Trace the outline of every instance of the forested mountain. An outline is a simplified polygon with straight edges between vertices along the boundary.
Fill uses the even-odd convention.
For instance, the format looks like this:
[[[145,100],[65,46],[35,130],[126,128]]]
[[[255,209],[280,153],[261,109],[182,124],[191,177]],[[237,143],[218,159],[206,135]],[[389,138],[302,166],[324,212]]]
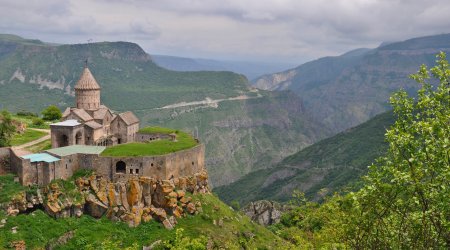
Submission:
[[[289,200],[294,190],[305,192],[306,196],[316,200],[347,187],[356,187],[359,177],[367,173],[367,167],[379,156],[384,152],[387,146],[384,140],[385,131],[395,122],[391,111],[379,115],[368,121],[356,127],[349,129],[330,138],[325,139],[306,148],[286,158],[279,164],[272,168],[252,172],[236,182],[226,186],[218,187],[214,189],[221,199],[227,202],[238,201],[242,204],[252,201],[262,199],[285,201]]]

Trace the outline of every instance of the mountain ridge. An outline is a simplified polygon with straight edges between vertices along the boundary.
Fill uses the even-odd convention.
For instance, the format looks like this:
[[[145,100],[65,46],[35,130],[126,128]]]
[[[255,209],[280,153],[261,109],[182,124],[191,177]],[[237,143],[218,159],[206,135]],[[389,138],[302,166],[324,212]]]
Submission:
[[[351,189],[358,185],[358,179],[367,172],[367,167],[387,149],[387,144],[384,140],[385,131],[394,123],[394,115],[390,111],[379,115],[364,123],[333,136],[320,141],[301,150],[285,158],[278,164],[271,168],[255,171],[246,175],[236,182],[223,186],[217,187],[212,191],[217,193],[220,199],[228,203],[236,201],[243,205],[251,201],[265,199],[283,202],[290,200],[293,190],[299,190],[305,193],[307,197],[316,200],[322,199],[325,195],[329,195],[347,188]]]
[[[336,57],[326,57],[302,64],[297,67],[273,74],[263,76],[253,81],[252,86],[262,89],[273,90],[291,90],[298,94],[304,101],[307,109],[314,110],[315,119],[322,121],[336,133],[366,121],[375,115],[385,111],[389,108],[387,102],[391,93],[401,88],[410,93],[415,92],[419,87],[415,82],[407,78],[410,74],[415,73],[421,64],[432,65],[435,60],[435,56],[439,51],[450,52],[450,34],[439,35],[414,38],[403,41],[386,44],[374,49],[352,51]]]

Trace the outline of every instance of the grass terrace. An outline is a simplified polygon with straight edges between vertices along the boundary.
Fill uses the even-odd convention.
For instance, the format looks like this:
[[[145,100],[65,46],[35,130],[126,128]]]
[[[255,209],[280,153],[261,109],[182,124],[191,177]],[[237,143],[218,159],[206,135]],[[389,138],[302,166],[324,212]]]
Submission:
[[[14,135],[11,141],[11,145],[14,146],[16,146],[24,144],[38,139],[48,134],[44,132],[31,129],[26,129],[24,133],[22,134],[18,134],[18,133]]]
[[[199,144],[190,134],[180,131],[172,129],[159,127],[147,127],[140,130],[139,129],[139,133],[143,133],[152,134],[154,133],[167,134],[175,133],[177,136],[177,141],[173,141],[166,139],[157,140],[146,143],[142,143],[138,142],[123,144],[111,147],[106,148],[101,154],[101,156],[145,156],[162,155],[171,153],[191,148]]]

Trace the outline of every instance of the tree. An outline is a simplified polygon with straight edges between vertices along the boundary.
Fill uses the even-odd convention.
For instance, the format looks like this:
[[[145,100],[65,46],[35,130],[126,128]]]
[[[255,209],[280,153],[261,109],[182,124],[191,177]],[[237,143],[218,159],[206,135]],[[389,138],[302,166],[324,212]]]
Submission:
[[[62,116],[62,114],[58,107],[55,106],[55,105],[51,105],[42,111],[43,119],[48,121],[59,120]]]
[[[14,125],[13,126],[13,121],[11,117],[11,114],[7,111],[5,110],[0,113],[0,147],[10,146],[10,142],[12,137],[16,131],[16,129]]]
[[[416,98],[409,97],[405,91],[400,91],[394,94],[390,100],[397,119],[395,123],[387,132],[385,137],[389,144],[389,148],[386,154],[369,167],[369,173],[365,178],[365,186],[359,191],[349,196],[353,203],[343,223],[346,228],[344,239],[352,248],[403,249],[450,249],[450,67],[445,55],[442,51],[437,57],[436,65],[429,71],[425,65],[421,66],[419,71],[410,77],[420,83],[421,87]],[[430,79],[430,71],[432,76],[437,80]],[[437,86],[430,84],[438,82]]]

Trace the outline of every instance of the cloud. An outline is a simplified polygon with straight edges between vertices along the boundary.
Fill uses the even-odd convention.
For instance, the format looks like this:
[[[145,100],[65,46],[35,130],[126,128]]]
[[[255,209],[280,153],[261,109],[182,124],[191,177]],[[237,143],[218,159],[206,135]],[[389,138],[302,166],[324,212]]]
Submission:
[[[40,1],[20,0],[0,0],[0,32],[5,33],[13,33],[52,42],[62,42],[69,43],[84,42],[91,37],[94,41],[111,40],[124,40],[136,42],[150,53],[169,54],[182,56],[253,60],[302,62],[306,60],[328,55],[337,55],[358,47],[374,47],[384,41],[395,41],[426,35],[450,32],[450,2],[446,0],[318,0],[174,0],[44,0]]]

